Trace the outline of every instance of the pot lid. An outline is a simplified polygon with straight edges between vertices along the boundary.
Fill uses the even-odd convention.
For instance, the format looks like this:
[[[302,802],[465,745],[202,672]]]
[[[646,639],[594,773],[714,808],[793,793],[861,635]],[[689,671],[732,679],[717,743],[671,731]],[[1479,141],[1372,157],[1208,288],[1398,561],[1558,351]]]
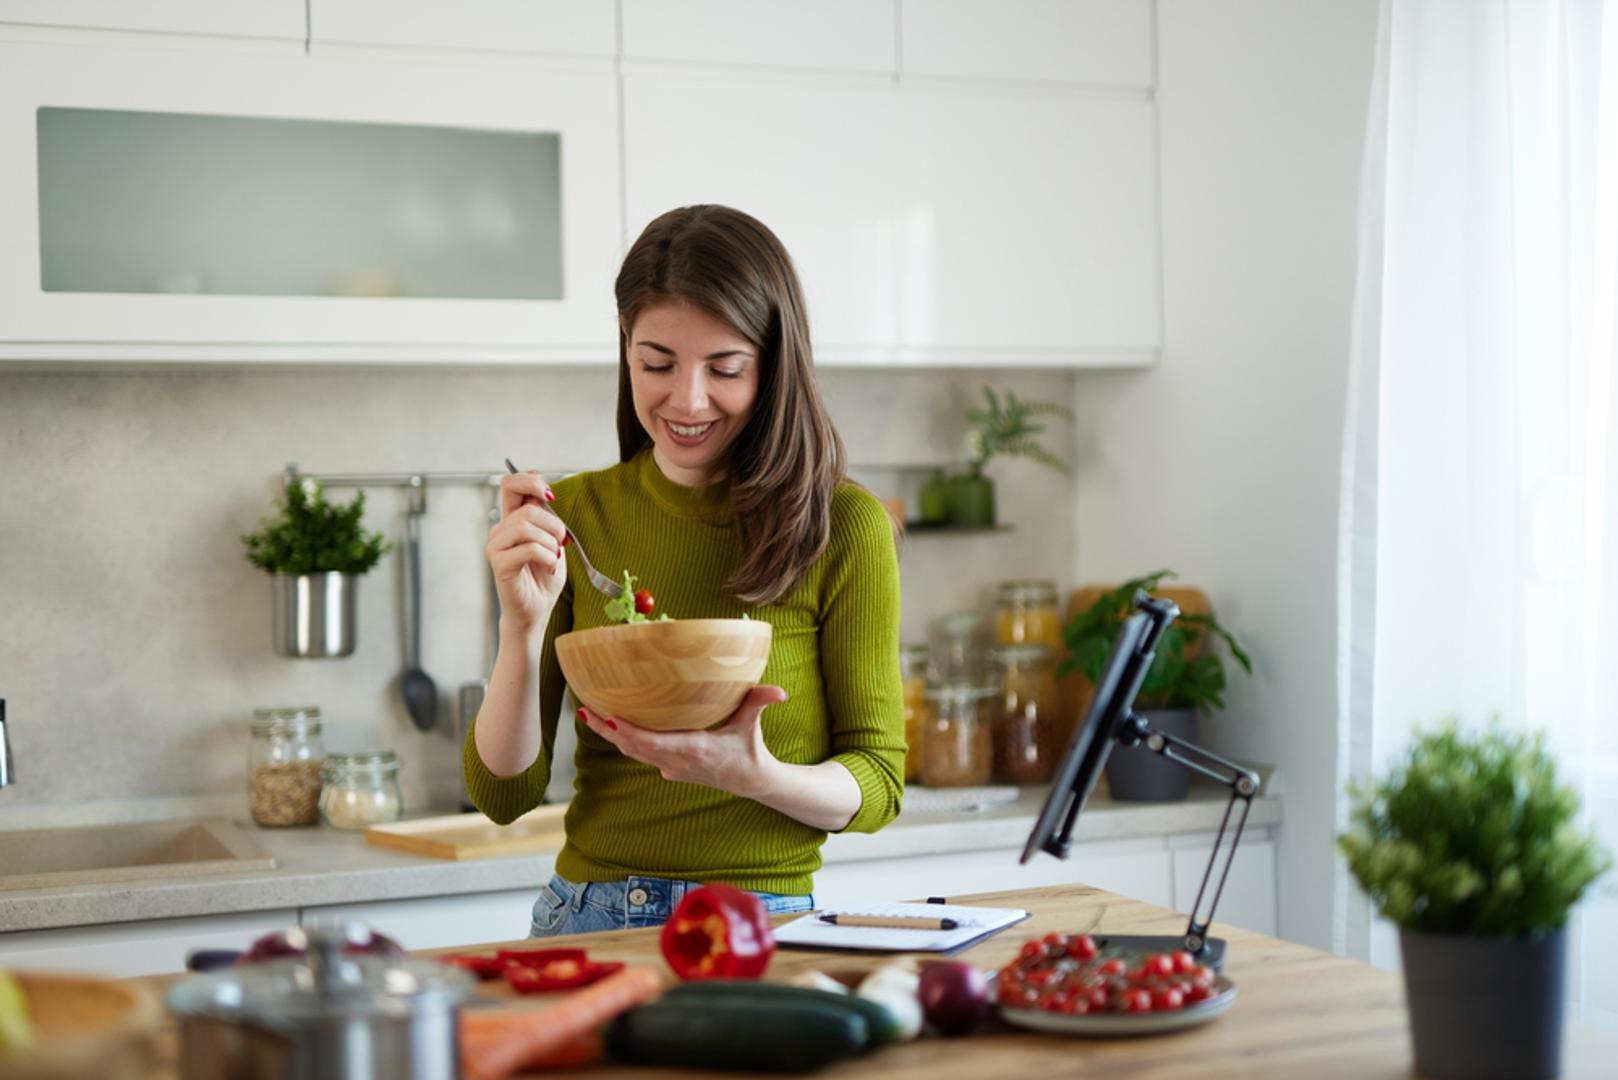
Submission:
[[[239,964],[226,970],[186,979],[169,992],[169,1006],[179,1016],[202,1016],[275,1028],[295,1028],[353,1019],[399,1019],[451,1010],[470,994],[471,978],[467,973],[434,962],[407,960],[393,951],[374,953],[344,951],[372,947],[373,935],[359,923],[306,929],[296,927],[282,934],[288,948],[305,948],[304,955]]]

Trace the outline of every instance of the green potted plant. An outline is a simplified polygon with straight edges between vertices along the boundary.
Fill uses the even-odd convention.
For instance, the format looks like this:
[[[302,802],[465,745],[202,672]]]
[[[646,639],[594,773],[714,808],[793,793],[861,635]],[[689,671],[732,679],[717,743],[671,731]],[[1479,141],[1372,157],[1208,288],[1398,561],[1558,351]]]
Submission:
[[[370,571],[391,547],[380,533],[364,531],[361,521],[366,497],[362,491],[348,504],[328,503],[318,482],[307,480],[290,484],[278,505],[279,515],[261,520],[260,531],[242,536],[247,561],[272,576],[275,648],[281,656],[315,658],[350,656],[354,648],[355,598],[358,577]]]
[[[1432,733],[1419,733],[1401,761],[1377,784],[1350,783],[1351,828],[1337,839],[1351,871],[1382,915],[1398,925],[1417,1073],[1437,1078],[1550,1077],[1560,1073],[1567,917],[1586,889],[1612,864],[1610,856],[1590,834],[1575,827],[1580,802],[1573,788],[1560,784],[1540,734],[1508,734],[1493,727],[1482,734],[1466,734],[1451,720]]]
[[[1210,612],[1183,611],[1164,631],[1135,699],[1135,706],[1153,728],[1194,743],[1198,716],[1224,709],[1223,693],[1227,685],[1222,657],[1212,646],[1214,638],[1221,642],[1244,671],[1251,675],[1251,658]],[[1176,576],[1172,571],[1162,570],[1129,581],[1105,591],[1064,625],[1062,636],[1067,655],[1058,668],[1059,675],[1077,671],[1093,684],[1100,674],[1118,630],[1132,610],[1136,591],[1158,592],[1162,581]],[[1142,747],[1119,747],[1110,753],[1105,769],[1112,798],[1128,801],[1165,801],[1183,799],[1187,793],[1190,773]]]
[[[1057,415],[1071,417],[1073,412],[1065,406],[1049,402],[1024,402],[1011,391],[1006,391],[1003,399],[988,385],[982,388],[988,407],[967,410],[969,460],[966,474],[952,478],[949,499],[951,521],[958,525],[991,526],[996,522],[994,481],[984,473],[985,466],[996,455],[1027,457],[1063,472],[1067,471],[1067,464],[1039,444],[1034,437],[1045,431],[1045,425],[1036,421],[1035,417]]]

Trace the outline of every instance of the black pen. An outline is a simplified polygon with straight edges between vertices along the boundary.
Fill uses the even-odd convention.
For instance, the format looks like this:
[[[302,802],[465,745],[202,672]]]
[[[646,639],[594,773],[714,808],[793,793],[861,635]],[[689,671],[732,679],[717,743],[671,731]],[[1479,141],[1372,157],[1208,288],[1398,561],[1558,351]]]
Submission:
[[[826,913],[819,916],[822,922],[838,926],[929,930],[952,930],[957,928],[959,924],[955,919],[906,916],[844,915],[834,913]]]

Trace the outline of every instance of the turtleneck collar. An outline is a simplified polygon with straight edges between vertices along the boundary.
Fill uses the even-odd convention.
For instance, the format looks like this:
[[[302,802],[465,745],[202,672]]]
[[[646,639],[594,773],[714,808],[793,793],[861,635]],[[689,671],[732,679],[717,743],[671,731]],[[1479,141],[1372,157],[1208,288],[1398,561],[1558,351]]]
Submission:
[[[728,521],[731,515],[730,485],[727,479],[698,487],[690,487],[679,484],[665,476],[656,463],[651,445],[639,451],[633,463],[638,475],[641,485],[656,502],[671,514],[715,522]]]

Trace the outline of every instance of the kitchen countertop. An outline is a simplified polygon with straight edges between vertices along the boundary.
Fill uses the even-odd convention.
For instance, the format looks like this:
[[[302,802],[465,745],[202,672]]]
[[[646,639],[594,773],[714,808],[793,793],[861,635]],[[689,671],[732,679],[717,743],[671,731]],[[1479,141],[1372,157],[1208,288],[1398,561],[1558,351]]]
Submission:
[[[246,813],[224,814],[237,822],[277,861],[275,869],[180,879],[150,879],[89,886],[43,888],[0,892],[0,933],[159,919],[538,888],[553,872],[555,852],[460,861],[427,858],[371,845],[360,835],[326,828],[266,829],[247,824]],[[945,814],[906,813],[877,834],[833,834],[822,849],[825,865],[956,852],[1020,848],[1026,839],[1044,797],[1044,788],[1027,788],[1013,804],[982,812]],[[1228,796],[1222,787],[1193,785],[1187,801],[1133,805],[1093,796],[1078,820],[1075,842],[1118,841],[1217,830]],[[1279,797],[1254,799],[1248,827],[1272,826],[1281,820]],[[102,820],[127,820],[139,811],[125,811]]]
[[[1400,974],[1252,932],[1231,928],[1220,933],[1229,942],[1224,972],[1237,984],[1238,996],[1229,1011],[1204,1026],[1162,1037],[1073,1038],[1012,1029],[993,1023],[965,1038],[927,1037],[829,1066],[823,1076],[888,1080],[935,1080],[939,1077],[1037,1077],[1046,1076],[1226,1078],[1240,1080],[1343,1077],[1358,1080],[1404,1080],[1411,1075],[1412,1051]],[[996,969],[1015,956],[1023,941],[1093,925],[1097,934],[1179,934],[1183,929],[1183,914],[1085,886],[1073,885],[1001,892],[956,898],[956,902],[1028,909],[1030,918],[969,948],[958,957],[983,969]],[[769,981],[784,981],[809,968],[852,977],[888,961],[892,954],[780,949],[769,966]],[[664,969],[656,929],[603,932],[555,940],[588,949],[592,957]],[[1618,1037],[1585,1024],[1567,1025],[1562,1075],[1570,1080],[1610,1075]],[[588,1070],[591,1077],[642,1080],[687,1080],[695,1071],[609,1064]],[[170,1026],[153,1080],[176,1076],[177,1045]],[[500,984],[482,984],[478,993],[506,998],[510,993]],[[162,990],[182,976],[147,979],[145,984]],[[492,954],[498,945],[435,952],[468,951]]]

